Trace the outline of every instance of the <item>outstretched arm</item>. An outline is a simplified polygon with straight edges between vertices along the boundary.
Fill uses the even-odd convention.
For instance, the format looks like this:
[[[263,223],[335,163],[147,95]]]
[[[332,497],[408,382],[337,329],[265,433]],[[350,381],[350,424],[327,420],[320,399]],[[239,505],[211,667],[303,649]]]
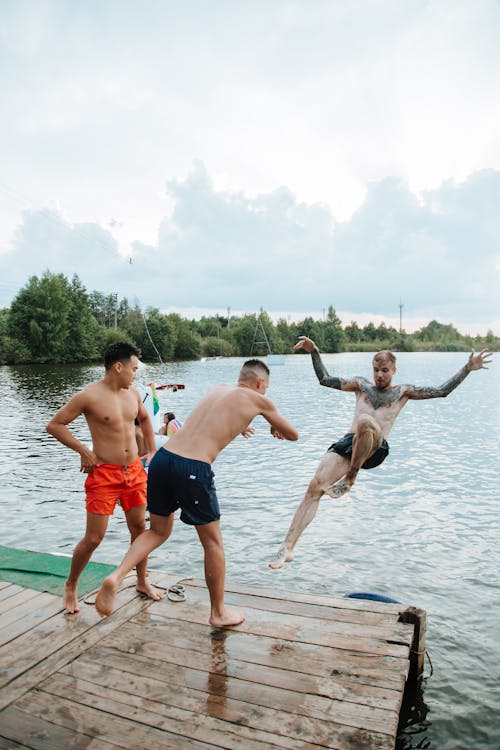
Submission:
[[[301,335],[293,350],[303,349],[311,354],[313,366],[317,377],[321,385],[342,390],[356,390],[357,386],[357,382],[329,375],[324,365],[320,356],[319,350],[315,343],[307,337]]]
[[[263,397],[264,401],[264,407],[260,412],[263,417],[267,420],[271,427],[270,429],[272,436],[278,439],[284,439],[292,441],[296,441],[299,437],[298,432],[292,424],[283,416],[279,413],[274,403],[266,397]]]
[[[481,369],[489,369],[485,366],[491,362],[492,351],[484,349],[476,355],[473,349],[467,362],[454,376],[440,386],[436,387],[425,387],[407,386],[405,393],[406,398],[414,400],[446,397],[464,380],[471,371]]]

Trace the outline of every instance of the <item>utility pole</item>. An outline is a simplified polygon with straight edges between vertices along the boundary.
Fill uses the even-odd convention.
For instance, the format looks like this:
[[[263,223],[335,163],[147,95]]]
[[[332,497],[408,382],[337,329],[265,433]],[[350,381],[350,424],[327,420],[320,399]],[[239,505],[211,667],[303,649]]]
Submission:
[[[227,327],[229,330],[230,326],[230,308],[228,305],[227,310],[227,322],[228,320]]]
[[[399,309],[399,315],[400,319],[399,330],[400,334],[402,334],[402,316],[403,304],[401,299],[400,298]]]

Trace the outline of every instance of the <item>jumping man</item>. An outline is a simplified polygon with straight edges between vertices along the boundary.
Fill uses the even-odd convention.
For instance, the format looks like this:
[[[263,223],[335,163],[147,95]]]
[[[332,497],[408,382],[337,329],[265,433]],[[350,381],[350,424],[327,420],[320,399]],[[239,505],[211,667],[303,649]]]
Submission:
[[[303,349],[311,354],[314,370],[321,385],[339,390],[353,392],[357,398],[352,425],[345,436],[330,446],[320,463],[303,499],[296,512],[284,541],[275,556],[268,564],[270,568],[277,569],[294,559],[294,548],[300,536],[316,514],[321,497],[326,494],[334,498],[339,498],[351,489],[361,468],[369,469],[382,464],[389,452],[387,438],[395,420],[407,401],[446,397],[464,380],[471,371],[484,368],[490,362],[491,352],[484,348],[478,355],[472,351],[466,364],[444,384],[438,387],[418,387],[411,385],[392,385],[392,379],[396,371],[396,358],[391,351],[379,351],[373,358],[373,383],[362,377],[347,379],[329,375],[321,359],[318,348],[311,339],[301,336],[293,349]]]

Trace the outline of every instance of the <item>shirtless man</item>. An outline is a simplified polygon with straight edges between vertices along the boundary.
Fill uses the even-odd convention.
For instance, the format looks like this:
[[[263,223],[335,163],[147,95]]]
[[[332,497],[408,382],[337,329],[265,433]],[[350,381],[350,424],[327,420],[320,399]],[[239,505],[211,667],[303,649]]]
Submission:
[[[340,497],[351,489],[361,468],[369,469],[381,464],[390,451],[386,440],[396,418],[408,400],[416,400],[445,397],[455,389],[471,371],[484,368],[490,361],[491,352],[485,349],[476,355],[473,350],[466,364],[444,384],[438,387],[418,387],[411,385],[392,385],[392,379],[396,371],[396,357],[389,351],[378,352],[373,359],[373,374],[374,384],[362,377],[347,379],[329,375],[321,359],[318,348],[311,339],[302,336],[294,347],[311,353],[314,370],[321,385],[339,390],[355,392],[356,403],[353,421],[348,433],[328,449],[308,487],[306,494],[296,512],[284,541],[273,559],[267,565],[275,570],[294,559],[294,548],[300,536],[316,514],[321,496],[326,494],[334,498]]]
[[[240,624],[244,619],[243,614],[225,609],[224,601],[225,559],[219,519],[220,515],[211,465],[219,453],[240,433],[247,437],[254,432],[249,423],[259,414],[269,422],[271,435],[277,439],[298,440],[298,432],[277,410],[272,401],[265,396],[269,381],[269,370],[263,362],[252,358],[243,364],[236,386],[220,385],[211,390],[192,411],[181,429],[171,436],[165,448],[160,448],[151,462],[148,480],[148,508],[150,512],[150,529],[137,537],[116,571],[105,579],[96,600],[96,608],[103,617],[113,611],[115,594],[125,575],[144,557],[167,540],[172,531],[175,510],[180,507],[182,521],[195,527],[204,550],[205,577],[210,597],[210,612],[209,623],[213,626],[231,626]]]
[[[123,508],[132,542],[145,528],[146,486],[147,476],[139,457],[135,431],[135,419],[145,438],[147,453],[142,458],[149,462],[156,450],[152,423],[138,393],[132,386],[139,364],[139,350],[125,341],[109,346],[104,355],[105,372],[104,377],[73,396],[55,415],[47,425],[47,431],[63,444],[81,455],[81,472],[88,475],[85,483],[87,516],[85,534],[74,550],[69,577],[65,583],[64,608],[71,614],[79,612],[77,586],[80,575],[104,536],[111,516],[118,500]],[[156,601],[164,595],[147,581],[147,558],[137,561],[137,590]],[[67,426],[83,413],[92,436],[92,449],[88,448],[73,435]]]

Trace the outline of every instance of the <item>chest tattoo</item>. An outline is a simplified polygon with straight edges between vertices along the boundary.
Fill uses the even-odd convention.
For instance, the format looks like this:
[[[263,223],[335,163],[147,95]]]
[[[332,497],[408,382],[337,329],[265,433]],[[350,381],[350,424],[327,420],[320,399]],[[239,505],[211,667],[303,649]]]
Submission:
[[[375,410],[384,407],[389,407],[399,400],[401,396],[402,388],[401,386],[395,386],[388,389],[380,390],[364,379],[359,379],[358,382],[361,392],[367,401],[372,405]]]

